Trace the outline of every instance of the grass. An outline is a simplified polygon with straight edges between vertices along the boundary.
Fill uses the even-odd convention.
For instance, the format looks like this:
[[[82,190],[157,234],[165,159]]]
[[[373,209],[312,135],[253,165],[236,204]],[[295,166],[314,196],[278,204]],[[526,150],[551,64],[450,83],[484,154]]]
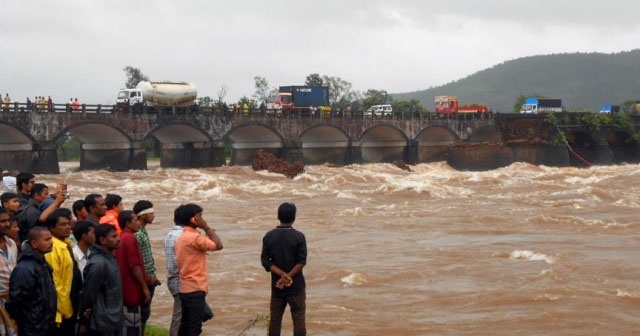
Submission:
[[[151,325],[147,325],[145,329],[145,336],[169,336],[169,332],[167,329]]]

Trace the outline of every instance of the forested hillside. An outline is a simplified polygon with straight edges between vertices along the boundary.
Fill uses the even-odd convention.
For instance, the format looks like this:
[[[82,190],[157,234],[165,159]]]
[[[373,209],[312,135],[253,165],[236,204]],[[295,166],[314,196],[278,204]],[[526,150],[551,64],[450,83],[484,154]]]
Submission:
[[[529,96],[538,95],[549,98],[561,98],[565,109],[571,111],[597,111],[602,104],[621,104],[626,101],[640,99],[640,48],[630,51],[611,54],[595,53],[575,53],[534,56],[507,61],[450,83],[420,91],[392,95],[395,101],[417,99],[429,110],[433,110],[433,98],[437,95],[447,95],[458,96],[461,104],[481,103],[488,106],[495,112],[511,112],[516,101],[520,95]]]

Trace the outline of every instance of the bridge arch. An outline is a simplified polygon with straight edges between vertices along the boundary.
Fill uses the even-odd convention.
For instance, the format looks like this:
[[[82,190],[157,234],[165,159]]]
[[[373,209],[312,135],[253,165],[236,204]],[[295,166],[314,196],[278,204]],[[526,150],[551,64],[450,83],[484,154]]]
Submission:
[[[125,171],[131,169],[131,162],[132,140],[129,135],[120,129],[106,123],[94,121],[87,121],[73,124],[63,129],[55,139],[66,137],[69,133],[79,140],[81,144],[80,149],[80,170],[102,169],[106,168],[118,171]]]
[[[378,124],[366,129],[360,137],[362,160],[366,162],[392,162],[398,160],[408,161],[408,144],[409,140],[406,134],[394,125],[386,124]]]
[[[4,169],[10,170],[29,171],[31,167],[33,149],[36,142],[32,135],[24,131],[23,129],[16,125],[8,122],[0,121],[0,166]]]
[[[221,147],[215,143],[206,130],[196,124],[183,121],[163,123],[155,126],[146,134],[144,139],[153,139],[157,140],[160,146],[160,165],[164,168],[195,168],[215,166],[223,164],[223,162],[218,162],[217,158],[224,158]]]
[[[351,162],[350,151],[351,140],[344,130],[334,125],[315,125],[303,131],[299,138],[300,145],[302,152],[303,162],[306,164],[313,164],[330,163],[342,165]]]
[[[275,129],[267,125],[254,122],[249,122],[237,126],[231,129],[225,134],[224,139],[225,143],[230,143],[231,151],[231,165],[251,165],[253,161],[253,157],[256,151],[260,149],[280,157],[285,156],[282,152],[284,145],[284,137]]]
[[[417,162],[432,162],[445,161],[449,150],[459,139],[456,133],[449,127],[437,125],[432,125],[424,128],[416,135],[415,139],[418,146],[418,151]]]

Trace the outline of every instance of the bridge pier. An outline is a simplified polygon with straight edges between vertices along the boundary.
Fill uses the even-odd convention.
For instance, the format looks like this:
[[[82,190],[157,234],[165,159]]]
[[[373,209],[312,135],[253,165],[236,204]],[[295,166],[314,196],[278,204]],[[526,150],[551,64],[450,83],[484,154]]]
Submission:
[[[197,168],[214,167],[223,165],[226,160],[224,152],[224,146],[216,143],[207,141],[208,142],[189,142],[181,143],[163,144],[161,150],[161,166],[164,168]]]
[[[32,155],[31,172],[41,174],[58,174],[60,173],[58,157],[57,152],[58,147],[55,141],[43,141],[36,144]]]
[[[130,153],[131,169],[138,170],[147,170],[147,156],[146,143],[143,141],[134,141],[131,148]]]

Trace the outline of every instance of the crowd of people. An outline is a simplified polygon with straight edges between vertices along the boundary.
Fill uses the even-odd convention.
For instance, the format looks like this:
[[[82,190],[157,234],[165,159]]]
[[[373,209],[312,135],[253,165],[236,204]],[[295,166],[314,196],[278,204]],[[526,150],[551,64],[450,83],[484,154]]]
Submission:
[[[72,204],[70,209],[63,206],[68,198],[66,182],[59,182],[51,194],[46,184],[36,182],[36,177],[32,173],[12,171],[4,172],[0,169],[3,190],[0,199],[0,335],[62,335],[143,335],[151,313],[151,304],[156,286],[161,285],[146,227],[155,221],[153,202],[144,199],[136,201],[132,209],[124,209],[122,196],[115,194],[92,193]],[[178,206],[174,211],[173,225],[164,239],[168,288],[174,301],[169,335],[200,335],[203,323],[215,315],[206,301],[208,287],[207,252],[222,250],[223,244],[215,229],[206,221],[201,206],[191,203]],[[293,203],[283,203],[278,209],[279,226],[264,235],[260,263],[271,276],[271,293],[269,335],[279,335],[284,310],[289,304],[294,324],[294,335],[306,335],[305,316],[305,282],[302,270],[306,263],[307,249],[304,235],[292,227],[297,212]]]
[[[35,96],[33,100],[29,97],[26,98],[26,111],[41,112],[50,112],[54,111],[53,101],[50,95],[46,98],[43,96]],[[72,111],[77,113],[81,112],[82,108],[82,103],[76,98],[70,98],[69,102],[66,104],[67,110]],[[11,107],[11,98],[7,92],[4,97],[4,99],[0,93],[0,104],[5,112],[9,111]]]

